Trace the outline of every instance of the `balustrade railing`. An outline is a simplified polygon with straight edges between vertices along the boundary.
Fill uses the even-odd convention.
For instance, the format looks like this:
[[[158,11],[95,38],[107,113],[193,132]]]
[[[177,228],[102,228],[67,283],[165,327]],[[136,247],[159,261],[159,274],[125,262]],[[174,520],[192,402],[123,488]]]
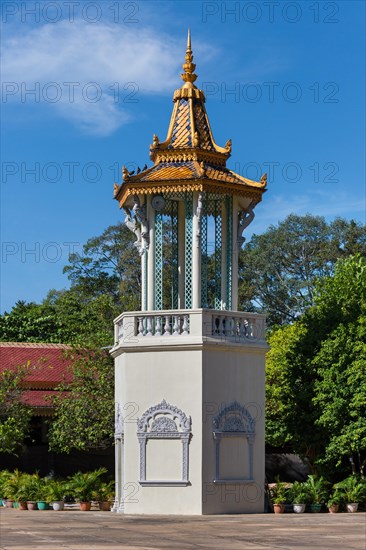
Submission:
[[[185,313],[185,314],[174,313],[166,314],[154,313],[156,314],[141,314],[137,316],[136,328],[135,335],[139,337],[166,336],[172,336],[189,335],[189,314]]]
[[[151,339],[159,339],[161,343],[166,338],[188,337],[192,338],[221,340],[239,343],[252,342],[265,342],[265,316],[260,314],[202,309],[198,310],[183,310],[144,312],[127,312],[118,317],[115,321],[115,337],[116,345],[125,345],[134,344]]]
[[[264,326],[263,319],[259,320],[263,322],[256,323],[258,320],[255,314],[247,315],[249,314],[240,314],[214,313],[212,321],[212,336],[223,338],[234,338],[235,340],[248,339],[256,340],[264,337]]]

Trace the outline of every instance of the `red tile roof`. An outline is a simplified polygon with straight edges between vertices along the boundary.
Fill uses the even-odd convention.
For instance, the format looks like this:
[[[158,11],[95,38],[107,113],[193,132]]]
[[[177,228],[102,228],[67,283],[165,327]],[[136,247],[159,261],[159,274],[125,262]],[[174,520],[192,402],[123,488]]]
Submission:
[[[24,386],[28,388],[39,389],[44,389],[53,388],[65,378],[67,382],[71,380],[71,374],[68,369],[72,360],[65,358],[65,353],[70,347],[63,344],[27,343],[0,342],[0,372],[6,369],[14,369],[20,366],[28,365],[31,367],[30,372],[25,379]]]
[[[45,398],[57,394],[57,392],[50,390],[27,390],[22,393],[21,401],[26,404],[32,407],[38,408],[39,407],[45,407],[50,408],[52,405],[52,401]]]

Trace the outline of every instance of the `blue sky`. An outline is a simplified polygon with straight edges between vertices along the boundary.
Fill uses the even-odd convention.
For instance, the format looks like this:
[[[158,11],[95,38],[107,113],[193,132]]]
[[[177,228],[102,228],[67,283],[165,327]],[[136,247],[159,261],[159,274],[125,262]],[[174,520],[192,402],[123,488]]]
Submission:
[[[1,311],[10,310],[17,300],[42,301],[50,288],[65,288],[70,283],[62,272],[70,250],[81,251],[85,241],[123,218],[113,197],[113,183],[121,181],[121,166],[150,165],[148,153],[153,133],[165,139],[171,113],[173,90],[181,86],[180,74],[185,52],[187,28],[191,27],[193,52],[198,78],[196,84],[206,92],[206,105],[216,142],[223,145],[231,137],[234,147],[227,166],[254,180],[264,172],[268,172],[268,190],[247,233],[247,238],[284,219],[290,213],[323,215],[329,220],[339,216],[365,222],[365,94],[364,65],[365,37],[365,5],[363,1],[317,2],[202,2],[198,1],[80,2],[2,2],[2,83],[1,284]]]

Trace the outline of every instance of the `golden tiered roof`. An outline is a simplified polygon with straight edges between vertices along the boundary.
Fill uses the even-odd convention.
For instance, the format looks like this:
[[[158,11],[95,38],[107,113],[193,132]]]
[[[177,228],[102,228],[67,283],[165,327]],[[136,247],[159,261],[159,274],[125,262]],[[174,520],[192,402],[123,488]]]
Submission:
[[[256,203],[260,202],[266,186],[266,173],[259,182],[245,178],[226,168],[226,162],[231,153],[231,139],[222,148],[215,143],[205,107],[205,97],[203,91],[198,89],[194,83],[197,78],[191,47],[190,31],[188,31],[187,49],[183,66],[184,72],[181,77],[184,82],[183,86],[174,92],[173,100],[174,106],[166,140],[161,143],[157,136],[153,135],[153,142],[150,148],[150,157],[154,165],[134,175],[123,169],[123,183],[119,185],[115,184],[114,193],[121,207],[124,206],[129,196],[133,195],[188,191],[208,191],[216,193],[230,193],[249,197]]]

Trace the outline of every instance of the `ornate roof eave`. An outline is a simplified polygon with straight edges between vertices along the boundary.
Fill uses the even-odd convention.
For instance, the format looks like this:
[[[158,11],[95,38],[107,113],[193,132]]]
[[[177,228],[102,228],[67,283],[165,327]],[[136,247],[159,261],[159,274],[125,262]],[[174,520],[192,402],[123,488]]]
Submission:
[[[119,201],[120,208],[130,203],[129,196],[192,191],[208,191],[219,194],[233,194],[250,197],[257,204],[266,190],[267,178],[265,173],[259,182],[245,178],[226,168],[226,162],[231,153],[231,140],[227,141],[225,147],[218,146],[214,141],[208,116],[204,106],[205,98],[204,93],[193,84],[197,77],[191,48],[190,33],[188,33],[187,50],[183,66],[184,72],[181,76],[184,83],[182,87],[174,92],[174,106],[167,137],[162,143],[155,134],[150,149],[150,158],[154,161],[154,165],[148,169],[146,165],[142,171],[138,168],[136,173],[130,173],[126,167],[122,167],[123,184],[114,183],[114,198]],[[187,102],[180,102],[183,98]]]
[[[208,178],[175,179],[167,180],[150,180],[146,182],[128,182],[120,185],[114,197],[119,203],[120,208],[126,205],[130,196],[137,195],[147,195],[163,193],[176,193],[196,191],[207,191],[219,194],[229,194],[250,197],[257,205],[262,199],[262,194],[266,191],[265,184],[237,176],[243,180],[243,183],[229,183],[214,179]]]
[[[203,161],[210,162],[218,166],[226,166],[226,160],[230,157],[230,153],[227,149],[223,152],[211,151],[202,149],[199,147],[192,147],[169,149],[164,149],[159,146],[156,148],[150,150],[153,151],[155,166],[161,162],[170,162],[195,161]],[[134,176],[129,178],[133,181]],[[140,173],[138,176],[142,177]]]

